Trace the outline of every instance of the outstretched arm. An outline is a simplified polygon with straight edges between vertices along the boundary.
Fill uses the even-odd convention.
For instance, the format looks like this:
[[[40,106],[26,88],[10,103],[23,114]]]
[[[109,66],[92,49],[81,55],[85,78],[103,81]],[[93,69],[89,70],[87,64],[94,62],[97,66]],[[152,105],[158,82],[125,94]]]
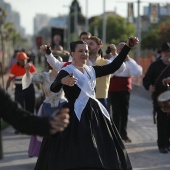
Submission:
[[[66,62],[61,62],[53,56],[53,55],[50,51],[47,55],[46,51],[48,46],[46,45],[42,45],[40,48],[41,52],[44,53],[47,59],[47,61],[53,69],[58,70],[56,71],[60,71],[63,66]]]
[[[16,102],[12,101],[12,100],[8,94],[1,88],[0,89],[0,99],[1,103],[0,110],[0,117],[7,122],[13,126],[18,130],[23,133],[40,135],[44,135],[53,134],[60,131],[64,130],[65,126],[66,128],[69,122],[69,116],[68,114],[69,110],[67,109],[62,110],[61,113],[62,114],[57,114],[56,116],[51,119],[43,117],[39,117],[32,115],[28,112],[20,108]]]
[[[127,55],[131,48],[139,42],[138,38],[135,37],[133,38],[128,39],[127,43],[126,44],[123,48],[119,54],[110,64],[102,66],[93,66],[93,69],[94,67],[96,73],[96,77],[99,77],[104,76],[110,74],[112,74],[119,69],[122,64],[125,60]]]

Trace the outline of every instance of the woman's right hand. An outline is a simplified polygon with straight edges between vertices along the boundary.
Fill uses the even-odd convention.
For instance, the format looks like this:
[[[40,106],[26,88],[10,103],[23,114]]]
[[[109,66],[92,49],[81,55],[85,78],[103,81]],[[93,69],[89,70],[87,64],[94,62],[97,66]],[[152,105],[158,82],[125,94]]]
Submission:
[[[45,54],[46,53],[47,45],[41,45],[40,47],[40,51]]]
[[[40,51],[45,54],[48,52],[46,51],[49,46],[50,49],[50,44],[46,44],[48,45],[41,45],[40,47]]]

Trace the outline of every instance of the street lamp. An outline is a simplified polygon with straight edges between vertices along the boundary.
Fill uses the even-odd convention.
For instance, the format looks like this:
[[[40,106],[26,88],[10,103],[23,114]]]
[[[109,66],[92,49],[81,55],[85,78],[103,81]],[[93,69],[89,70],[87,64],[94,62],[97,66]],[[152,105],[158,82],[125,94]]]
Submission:
[[[141,23],[140,8],[140,0],[138,0],[137,3],[138,8],[137,9],[138,13],[137,20],[137,36],[140,41],[139,42],[136,49],[136,55],[137,57],[141,57]]]
[[[67,49],[71,48],[70,47],[70,15],[68,11],[67,20]],[[70,6],[64,5],[62,6],[65,7],[66,7],[70,9]]]
[[[106,37],[106,20],[105,7],[106,5],[105,0],[103,0],[103,19],[102,32],[102,36],[103,48],[105,52]]]
[[[78,8],[76,3],[75,2],[74,6],[70,6],[64,5],[62,6],[65,7],[69,8],[69,9],[74,11],[73,15],[74,13],[74,37],[76,41],[78,34],[78,27],[77,29],[78,21]],[[68,23],[67,27],[68,25],[67,32],[67,36],[68,40],[67,41],[67,47],[69,50],[70,40],[70,29],[71,25],[70,27],[71,21],[71,16],[69,12],[67,18],[67,25]]]
[[[86,14],[85,27],[86,31],[90,30],[89,29],[88,16],[88,0],[86,0]]]
[[[77,39],[78,33],[77,24],[78,26],[78,11],[77,7],[78,9],[77,4],[76,2],[74,5],[74,33],[75,39]]]

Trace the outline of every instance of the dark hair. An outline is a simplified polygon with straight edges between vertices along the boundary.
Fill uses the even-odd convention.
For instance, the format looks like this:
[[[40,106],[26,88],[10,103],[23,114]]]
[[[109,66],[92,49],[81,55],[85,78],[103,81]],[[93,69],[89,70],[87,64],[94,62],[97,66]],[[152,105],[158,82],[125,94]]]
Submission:
[[[159,55],[161,53],[161,49],[158,49],[157,52]]]
[[[87,35],[91,36],[91,33],[90,32],[86,32],[84,31],[80,33],[80,39],[82,35]]]
[[[99,49],[98,53],[101,57],[101,58],[105,57],[103,55],[103,53],[102,49]]]
[[[166,51],[170,51],[170,43],[168,42],[166,42],[162,44],[161,52],[162,50],[162,52]]]
[[[99,45],[102,45],[102,43],[101,39],[96,36],[92,36],[88,39],[91,40],[92,40],[96,42],[98,46]]]
[[[83,44],[87,45],[87,43],[83,41],[79,40],[81,41],[75,41],[70,43],[70,50],[71,52],[75,52],[75,50],[78,44]]]

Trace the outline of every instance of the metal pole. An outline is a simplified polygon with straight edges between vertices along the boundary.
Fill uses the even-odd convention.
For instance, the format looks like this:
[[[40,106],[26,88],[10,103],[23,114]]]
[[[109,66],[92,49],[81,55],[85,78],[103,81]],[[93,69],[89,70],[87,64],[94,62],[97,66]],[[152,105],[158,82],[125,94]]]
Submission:
[[[104,52],[105,51],[106,37],[106,20],[105,7],[105,0],[103,0],[103,23],[102,27],[103,25],[102,30],[102,37],[103,47]]]
[[[140,0],[138,0],[137,4],[138,8],[138,12],[137,25],[137,36],[140,41],[139,42],[136,49],[136,57],[141,57],[141,24],[140,9]]]
[[[98,36],[98,28],[97,24],[94,28],[94,35],[97,36]]]
[[[0,119],[0,160],[4,159],[3,158],[3,153],[2,140],[2,130],[1,117]],[[0,73],[2,73],[2,86],[4,89],[4,84],[3,73],[3,69],[1,61],[0,64]],[[1,35],[1,31],[0,33]]]
[[[89,29],[88,16],[88,0],[86,0],[86,15],[85,26],[87,32]]]
[[[77,27],[78,23],[78,14],[77,3],[75,3],[74,8],[74,29],[75,41],[77,39],[78,31]]]
[[[4,88],[4,82],[3,75],[3,71],[4,57],[4,46],[2,31],[3,31],[2,28],[4,13],[2,12],[2,8],[0,6],[0,32],[1,44],[2,58],[2,62],[0,64],[0,73],[2,73],[2,88]],[[3,159],[3,154],[2,139],[2,130],[1,117],[0,120],[0,159]]]
[[[70,46],[70,19],[71,15],[70,17],[70,12],[68,12],[67,19],[67,37],[66,42],[67,40],[67,50],[69,50]],[[63,7],[68,7],[66,8],[71,9],[71,7],[69,6],[64,5]]]
[[[70,15],[68,13],[67,20],[67,25],[68,23],[67,32],[67,50],[69,50],[70,46]]]

